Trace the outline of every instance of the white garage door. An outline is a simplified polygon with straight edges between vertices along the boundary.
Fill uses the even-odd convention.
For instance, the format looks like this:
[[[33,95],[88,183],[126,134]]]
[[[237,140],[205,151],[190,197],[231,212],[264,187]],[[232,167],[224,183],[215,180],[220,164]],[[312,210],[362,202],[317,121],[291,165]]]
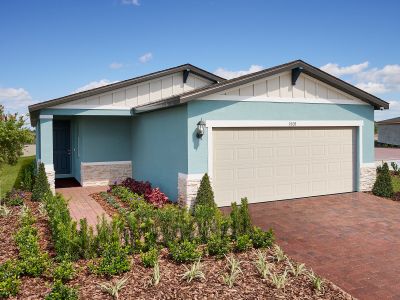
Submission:
[[[226,206],[235,201],[239,202],[241,197],[247,197],[250,203],[349,192],[355,191],[356,135],[356,128],[346,127],[333,127],[331,128],[213,128],[213,173],[212,177],[216,200],[219,206]]]

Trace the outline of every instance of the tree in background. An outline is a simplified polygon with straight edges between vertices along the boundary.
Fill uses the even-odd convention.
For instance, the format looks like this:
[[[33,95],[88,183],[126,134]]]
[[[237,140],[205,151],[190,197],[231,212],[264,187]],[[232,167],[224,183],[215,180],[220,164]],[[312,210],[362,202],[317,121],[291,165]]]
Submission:
[[[29,129],[25,127],[25,120],[23,116],[19,116],[17,113],[13,114],[9,114],[4,112],[4,106],[0,105],[0,168],[4,163],[13,165],[17,163],[18,159],[23,153],[23,149],[24,145],[33,142],[33,137],[32,133]]]

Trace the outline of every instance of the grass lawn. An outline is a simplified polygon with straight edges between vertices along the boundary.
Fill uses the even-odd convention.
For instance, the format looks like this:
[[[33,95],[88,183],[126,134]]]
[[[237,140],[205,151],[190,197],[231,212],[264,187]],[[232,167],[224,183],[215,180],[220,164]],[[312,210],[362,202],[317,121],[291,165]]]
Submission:
[[[392,182],[393,188],[395,193],[400,192],[400,177],[396,176],[392,176]]]
[[[35,158],[35,156],[29,156],[27,157],[23,157],[19,158],[17,164],[13,166],[9,165],[4,165],[0,170],[0,198],[1,198],[9,191],[15,186],[16,186],[19,180],[17,180],[20,172],[21,168],[27,165],[32,162]]]

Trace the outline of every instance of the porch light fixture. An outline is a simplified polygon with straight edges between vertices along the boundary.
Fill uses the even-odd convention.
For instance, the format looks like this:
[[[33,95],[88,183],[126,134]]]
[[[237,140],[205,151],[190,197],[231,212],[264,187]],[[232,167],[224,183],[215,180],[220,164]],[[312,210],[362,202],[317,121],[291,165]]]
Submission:
[[[206,124],[205,123],[202,119],[197,123],[197,125],[196,134],[197,138],[201,139],[204,134]]]

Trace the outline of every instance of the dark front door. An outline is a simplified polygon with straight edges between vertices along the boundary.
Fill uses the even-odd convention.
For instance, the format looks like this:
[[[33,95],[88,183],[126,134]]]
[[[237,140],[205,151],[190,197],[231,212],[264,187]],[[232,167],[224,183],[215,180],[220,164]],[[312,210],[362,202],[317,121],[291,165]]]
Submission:
[[[54,120],[53,125],[53,159],[55,171],[56,174],[71,174],[71,149],[70,126],[70,120]]]

